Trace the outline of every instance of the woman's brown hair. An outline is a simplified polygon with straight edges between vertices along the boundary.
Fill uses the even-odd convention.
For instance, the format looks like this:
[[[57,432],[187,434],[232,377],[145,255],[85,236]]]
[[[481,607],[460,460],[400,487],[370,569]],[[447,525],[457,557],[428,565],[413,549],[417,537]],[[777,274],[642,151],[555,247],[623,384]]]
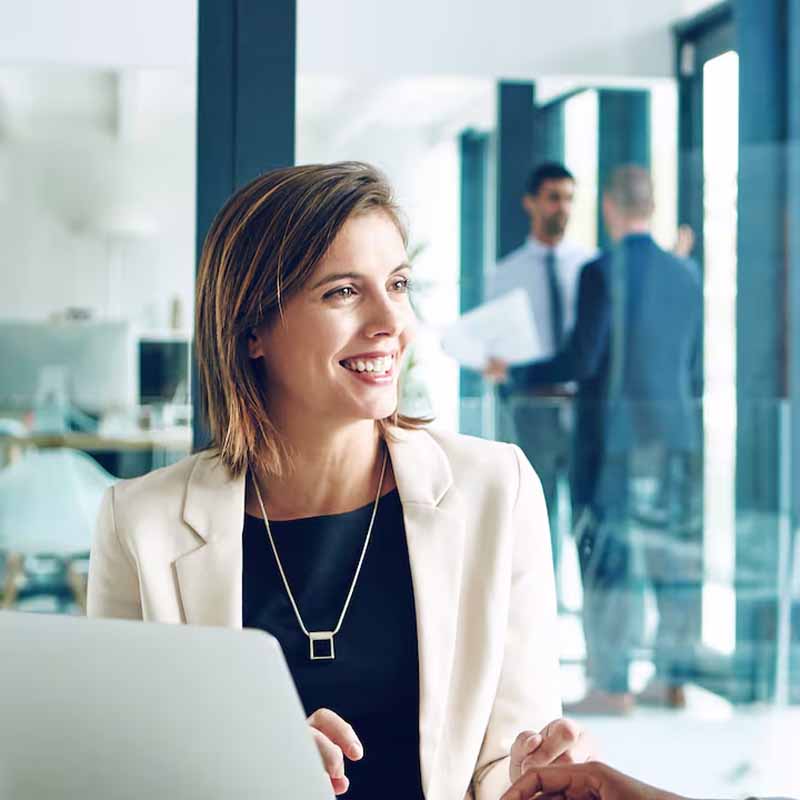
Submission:
[[[391,217],[407,245],[407,233],[386,177],[369,165],[357,162],[342,162],[324,165],[309,165],[272,170],[239,189],[225,204],[212,223],[202,249],[196,287],[196,347],[202,407],[211,434],[211,445],[232,474],[239,475],[250,465],[272,474],[282,474],[290,463],[288,447],[266,411],[265,397],[269,389],[259,365],[248,356],[247,337],[252,330],[273,322],[282,312],[283,304],[305,285],[348,218],[379,209]],[[430,421],[395,414],[378,422],[385,437],[391,436],[390,427],[418,428]]]

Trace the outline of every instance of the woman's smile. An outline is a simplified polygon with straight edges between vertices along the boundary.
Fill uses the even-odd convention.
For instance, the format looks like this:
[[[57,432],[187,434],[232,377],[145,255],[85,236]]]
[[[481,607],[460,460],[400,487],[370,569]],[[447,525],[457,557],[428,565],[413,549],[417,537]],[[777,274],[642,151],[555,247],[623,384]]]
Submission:
[[[339,362],[342,367],[352,374],[354,378],[370,385],[391,385],[394,381],[396,373],[397,352],[387,353],[364,353],[343,360]]]

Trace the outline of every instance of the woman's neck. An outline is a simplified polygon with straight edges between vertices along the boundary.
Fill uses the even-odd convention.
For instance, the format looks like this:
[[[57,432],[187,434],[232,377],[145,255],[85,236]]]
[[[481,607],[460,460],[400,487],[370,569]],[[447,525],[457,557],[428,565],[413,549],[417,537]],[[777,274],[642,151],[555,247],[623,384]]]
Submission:
[[[257,480],[269,519],[276,520],[344,513],[372,502],[375,496],[385,450],[377,424],[369,420],[334,430],[326,430],[321,426],[307,425],[286,440],[293,460],[283,476],[267,475],[250,471],[246,493],[246,512],[255,516],[261,516],[261,510],[253,486],[253,477]],[[394,487],[390,466],[387,465],[382,491]]]

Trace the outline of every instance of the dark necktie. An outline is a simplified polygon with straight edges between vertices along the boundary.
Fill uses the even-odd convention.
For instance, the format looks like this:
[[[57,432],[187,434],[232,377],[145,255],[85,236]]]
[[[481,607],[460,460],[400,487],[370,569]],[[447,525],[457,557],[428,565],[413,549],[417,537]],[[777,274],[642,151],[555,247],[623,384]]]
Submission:
[[[547,274],[550,308],[551,324],[554,350],[560,349],[563,337],[564,328],[563,317],[563,306],[561,292],[556,273],[556,257],[553,249],[547,251],[545,262]]]

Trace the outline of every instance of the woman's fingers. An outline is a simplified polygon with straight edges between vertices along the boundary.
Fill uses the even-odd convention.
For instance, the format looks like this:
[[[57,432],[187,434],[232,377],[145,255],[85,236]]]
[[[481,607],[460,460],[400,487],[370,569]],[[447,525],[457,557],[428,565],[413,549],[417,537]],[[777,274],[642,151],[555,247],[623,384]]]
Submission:
[[[345,774],[344,767],[344,758],[341,748],[330,740],[327,736],[318,730],[312,728],[312,734],[323,762],[324,767],[328,775],[333,779],[344,778]]]
[[[522,766],[527,757],[537,749],[542,744],[542,736],[537,732],[528,730],[520,733],[512,745],[510,761],[510,776],[512,783],[518,778],[522,770]]]
[[[337,796],[345,793],[349,787],[349,780],[345,774],[345,756],[351,760],[357,760],[363,757],[363,747],[351,726],[336,713],[328,709],[318,709],[307,720],[321,756],[325,770],[330,778],[333,790]]]
[[[339,747],[344,754],[351,760],[358,760],[362,758],[364,753],[363,747],[354,730],[344,719],[334,712],[328,709],[322,708],[314,712],[307,720],[308,724],[316,730],[322,733],[333,743]]]
[[[541,731],[542,741],[539,747],[523,759],[521,766],[523,772],[535,767],[546,766],[553,763],[566,764],[585,762],[590,755],[584,739],[583,733],[578,725],[570,720],[562,718],[552,722]]]

